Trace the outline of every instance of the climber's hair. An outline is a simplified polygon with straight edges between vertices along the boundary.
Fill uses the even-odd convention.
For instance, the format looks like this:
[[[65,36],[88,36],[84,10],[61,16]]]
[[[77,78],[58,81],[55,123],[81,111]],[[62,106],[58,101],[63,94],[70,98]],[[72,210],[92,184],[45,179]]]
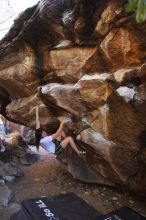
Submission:
[[[39,128],[35,130],[36,146],[37,150],[39,150],[40,140],[42,138],[42,134],[43,130],[42,128]]]

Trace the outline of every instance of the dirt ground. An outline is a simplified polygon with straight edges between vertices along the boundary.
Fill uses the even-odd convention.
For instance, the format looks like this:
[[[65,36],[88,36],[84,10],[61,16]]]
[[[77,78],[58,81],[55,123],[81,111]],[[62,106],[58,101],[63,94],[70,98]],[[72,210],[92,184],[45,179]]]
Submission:
[[[89,204],[99,211],[103,214],[105,214],[117,208],[124,206],[128,206],[134,209],[145,216],[146,216],[146,200],[119,190],[105,186],[100,186],[96,184],[86,184],[74,179],[66,170],[64,166],[60,162],[56,160],[55,156],[47,155],[43,152],[40,160],[36,163],[30,166],[20,166],[24,170],[25,176],[18,179],[13,183],[7,185],[15,192],[14,198],[10,203],[9,208],[1,209],[0,212],[0,220],[8,220],[11,214],[15,212],[19,207],[20,202],[25,199],[52,196],[62,194],[69,192],[73,192],[75,193]]]

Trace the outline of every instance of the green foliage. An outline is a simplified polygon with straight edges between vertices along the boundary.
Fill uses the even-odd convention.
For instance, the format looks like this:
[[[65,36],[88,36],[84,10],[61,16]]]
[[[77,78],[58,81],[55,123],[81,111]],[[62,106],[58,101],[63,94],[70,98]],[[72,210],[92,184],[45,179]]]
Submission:
[[[128,13],[131,12],[135,12],[136,14],[136,20],[138,23],[142,22],[146,20],[146,0],[129,0],[129,2],[126,8],[126,12]]]

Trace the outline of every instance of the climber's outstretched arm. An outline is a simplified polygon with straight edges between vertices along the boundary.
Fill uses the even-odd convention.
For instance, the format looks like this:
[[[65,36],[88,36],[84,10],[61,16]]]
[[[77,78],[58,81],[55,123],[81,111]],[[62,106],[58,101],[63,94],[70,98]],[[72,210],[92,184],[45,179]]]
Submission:
[[[39,109],[37,105],[36,110],[36,129],[40,128],[40,124],[39,113]]]

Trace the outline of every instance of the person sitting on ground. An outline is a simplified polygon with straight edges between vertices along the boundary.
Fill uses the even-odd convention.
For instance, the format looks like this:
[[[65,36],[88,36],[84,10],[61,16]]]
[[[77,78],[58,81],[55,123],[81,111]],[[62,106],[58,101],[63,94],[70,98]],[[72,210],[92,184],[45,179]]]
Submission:
[[[64,132],[63,131],[64,120],[62,120],[59,127],[56,132],[50,135],[44,130],[41,127],[40,129],[40,124],[39,115],[38,106],[36,109],[36,130],[35,134],[36,138],[36,146],[39,151],[39,146],[41,145],[47,152],[52,153],[58,155],[69,145],[70,145],[73,150],[79,155],[87,153],[84,151],[79,151],[72,137],[70,136],[66,136]],[[63,141],[62,139],[63,137]]]
[[[0,136],[0,152],[5,152],[5,150],[6,150],[2,140]]]

